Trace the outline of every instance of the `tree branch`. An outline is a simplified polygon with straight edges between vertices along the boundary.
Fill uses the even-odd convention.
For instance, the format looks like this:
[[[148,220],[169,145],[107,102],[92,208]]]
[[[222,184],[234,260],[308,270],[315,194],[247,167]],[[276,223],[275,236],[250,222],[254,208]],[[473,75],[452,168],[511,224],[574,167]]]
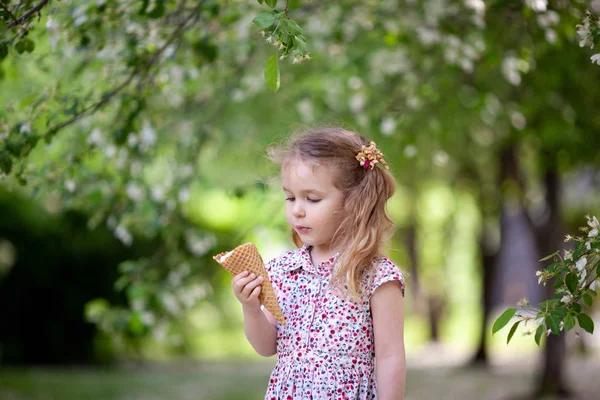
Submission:
[[[13,20],[16,24],[17,22],[18,24],[17,19],[14,15],[2,1],[0,1],[0,7],[5,10],[8,14]]]
[[[114,97],[131,83],[135,77],[148,70],[156,63],[162,54],[171,43],[181,35],[187,26],[196,16],[205,2],[205,0],[202,0],[178,26],[166,42],[152,56],[144,65],[133,70],[129,76],[120,84],[115,87],[103,96],[100,100],[95,103],[90,105],[82,110],[76,115],[63,122],[56,125],[49,129],[43,136],[49,136],[53,135],[61,129],[79,120],[85,116],[96,111],[108,103]]]
[[[33,7],[18,18],[14,19],[15,20],[7,25],[9,29],[10,28],[15,27],[13,26],[21,25],[34,14],[39,11],[48,4],[49,0],[41,0],[38,4]]]

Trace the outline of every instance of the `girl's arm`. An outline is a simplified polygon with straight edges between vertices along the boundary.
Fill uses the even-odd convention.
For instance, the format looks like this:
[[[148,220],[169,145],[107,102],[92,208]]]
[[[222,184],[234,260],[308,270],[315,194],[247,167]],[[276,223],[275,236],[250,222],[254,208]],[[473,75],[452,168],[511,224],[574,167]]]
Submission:
[[[404,341],[404,300],[399,281],[389,281],[377,288],[371,298],[371,310],[373,322],[376,364],[376,377],[378,400],[404,400],[406,373],[406,367]]]
[[[246,337],[257,353],[268,358],[276,353],[276,327],[275,323],[271,322],[274,318],[269,319],[266,314],[268,311],[263,312],[258,298],[262,287],[263,277],[257,277],[253,274],[248,275],[247,271],[234,276],[232,283],[233,290],[236,297],[242,305],[244,317],[244,329]]]

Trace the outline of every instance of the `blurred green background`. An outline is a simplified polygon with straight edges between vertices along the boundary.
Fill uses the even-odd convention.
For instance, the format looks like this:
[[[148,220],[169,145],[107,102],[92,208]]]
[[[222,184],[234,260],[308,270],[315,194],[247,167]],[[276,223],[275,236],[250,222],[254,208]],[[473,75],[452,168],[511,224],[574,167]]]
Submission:
[[[489,399],[559,397],[571,394],[583,399],[597,398],[600,341],[584,331],[548,337],[538,349],[526,325],[506,346],[507,329],[491,336],[491,322],[524,296],[536,303],[552,296],[552,288],[538,286],[534,272],[545,265],[537,260],[565,246],[564,234],[576,234],[586,215],[600,212],[600,119],[598,115],[600,67],[589,60],[594,51],[579,45],[576,24],[598,24],[584,10],[600,13],[599,1],[486,1],[430,0],[317,2],[313,1],[60,1],[0,1],[0,30],[0,399],[261,399],[274,361],[257,356],[244,337],[241,308],[230,289],[231,277],[211,259],[213,255],[247,241],[256,243],[265,261],[293,247],[283,213],[284,203],[275,168],[266,158],[266,149],[300,128],[328,125],[350,128],[378,142],[399,187],[388,208],[398,229],[386,252],[407,274],[405,337],[408,373],[406,399]],[[265,83],[264,66],[269,57],[286,53],[272,45],[280,25],[267,26],[265,37],[252,19],[274,8],[299,24],[304,34],[294,38],[297,51],[304,37],[311,60],[295,64],[293,53],[278,62],[281,88],[273,93]],[[36,16],[23,25],[14,22],[27,13]],[[586,311],[598,322],[597,307]]]

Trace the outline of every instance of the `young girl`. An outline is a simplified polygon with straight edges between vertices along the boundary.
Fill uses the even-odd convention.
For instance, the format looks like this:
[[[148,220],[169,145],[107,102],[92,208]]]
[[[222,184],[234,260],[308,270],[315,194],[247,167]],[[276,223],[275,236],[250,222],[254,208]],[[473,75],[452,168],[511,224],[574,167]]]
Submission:
[[[386,202],[395,192],[395,184],[381,153],[373,143],[355,133],[341,129],[318,129],[307,133],[295,140],[288,147],[270,149],[271,158],[280,165],[284,192],[286,196],[286,217],[292,229],[292,238],[298,248],[268,262],[266,267],[286,321],[285,327],[260,305],[258,298],[263,278],[244,272],[234,277],[232,284],[234,293],[243,306],[244,326],[247,339],[259,354],[267,357],[277,354],[277,361],[271,376],[265,399],[404,399],[405,373],[405,355],[403,335],[403,299],[405,286],[402,273],[392,261],[380,255],[382,244],[394,227],[385,210]]]

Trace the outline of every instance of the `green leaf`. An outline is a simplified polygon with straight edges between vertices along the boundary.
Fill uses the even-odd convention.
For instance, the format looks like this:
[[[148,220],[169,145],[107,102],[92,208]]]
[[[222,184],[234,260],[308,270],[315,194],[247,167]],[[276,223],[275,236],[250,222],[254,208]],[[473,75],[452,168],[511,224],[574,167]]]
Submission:
[[[551,315],[546,319],[549,325],[549,326],[553,333],[558,335],[560,332],[560,319],[557,317]]]
[[[578,278],[576,274],[572,272],[571,272],[566,275],[565,279],[565,283],[570,292],[573,294],[576,292],[578,283]]]
[[[146,328],[141,318],[141,315],[137,312],[133,312],[130,316],[128,323],[128,327],[131,332],[135,335],[140,335],[144,333]]]
[[[596,272],[595,270],[597,278],[600,278],[600,263],[599,263],[596,268]]]
[[[1,17],[0,20],[0,39],[8,29],[8,25]]]
[[[581,313],[577,315],[578,323],[579,321],[579,326],[589,333],[593,335],[594,328],[594,324],[592,320],[589,316],[584,313]]]
[[[569,314],[565,317],[564,322],[564,330],[566,331],[570,330],[574,327],[575,323],[575,318],[570,314]]]
[[[566,316],[567,312],[565,306],[562,305],[558,307],[552,312],[552,315],[554,315],[558,317],[563,318]]]
[[[21,54],[25,52],[25,46],[23,42],[24,41],[19,41],[15,43],[14,47],[15,49],[18,54]]]
[[[296,21],[289,19],[291,20],[288,20],[289,33],[295,36],[302,35],[303,33],[303,31]]]
[[[554,272],[563,264],[560,262],[555,262],[549,265],[549,266],[544,269],[549,272]]]
[[[587,293],[583,295],[583,300],[585,304],[589,307],[591,307],[593,303],[593,301],[592,297],[588,294]]]
[[[511,328],[511,329],[507,338],[507,346],[515,333],[518,326],[521,321],[520,319],[519,321],[515,322]]]
[[[0,150],[0,171],[7,175],[11,174],[13,164],[12,159],[12,157],[5,151]]]
[[[35,43],[34,41],[29,39],[26,39],[24,40],[25,44],[25,51],[29,53],[33,52],[35,48]]]
[[[554,252],[554,253],[547,256],[539,260],[540,261],[545,261],[557,255],[560,251],[559,249],[558,251]]]
[[[278,53],[275,53],[267,60],[264,71],[264,77],[268,87],[275,92],[279,90],[280,84],[280,77],[279,62]]]
[[[541,338],[544,333],[546,330],[544,323],[538,326],[538,327],[535,334],[535,341],[538,346],[540,346],[540,344]]]
[[[264,1],[265,0],[257,0],[260,5],[262,5]]]
[[[85,304],[84,311],[85,317],[87,321],[92,322],[98,322],[103,316],[110,308],[110,304],[107,300],[99,298],[100,299],[95,299]]]
[[[155,7],[149,12],[147,14],[150,18],[155,19],[161,18],[164,15],[165,11],[165,7],[164,0],[156,0],[155,5]]]
[[[277,0],[264,0],[267,5],[272,8],[275,8],[277,4]]]
[[[0,43],[0,61],[2,61],[8,54],[8,46],[4,43]]]
[[[494,334],[505,326],[510,320],[513,317],[517,310],[516,308],[509,308],[496,320],[493,326],[492,330],[492,334]]]
[[[539,306],[541,310],[547,311],[554,308],[557,302],[557,300],[556,299],[552,299],[550,300],[546,300],[539,303]]]
[[[274,23],[276,19],[276,15],[270,12],[268,13],[262,13],[253,19],[253,23],[263,30],[268,28]]]

